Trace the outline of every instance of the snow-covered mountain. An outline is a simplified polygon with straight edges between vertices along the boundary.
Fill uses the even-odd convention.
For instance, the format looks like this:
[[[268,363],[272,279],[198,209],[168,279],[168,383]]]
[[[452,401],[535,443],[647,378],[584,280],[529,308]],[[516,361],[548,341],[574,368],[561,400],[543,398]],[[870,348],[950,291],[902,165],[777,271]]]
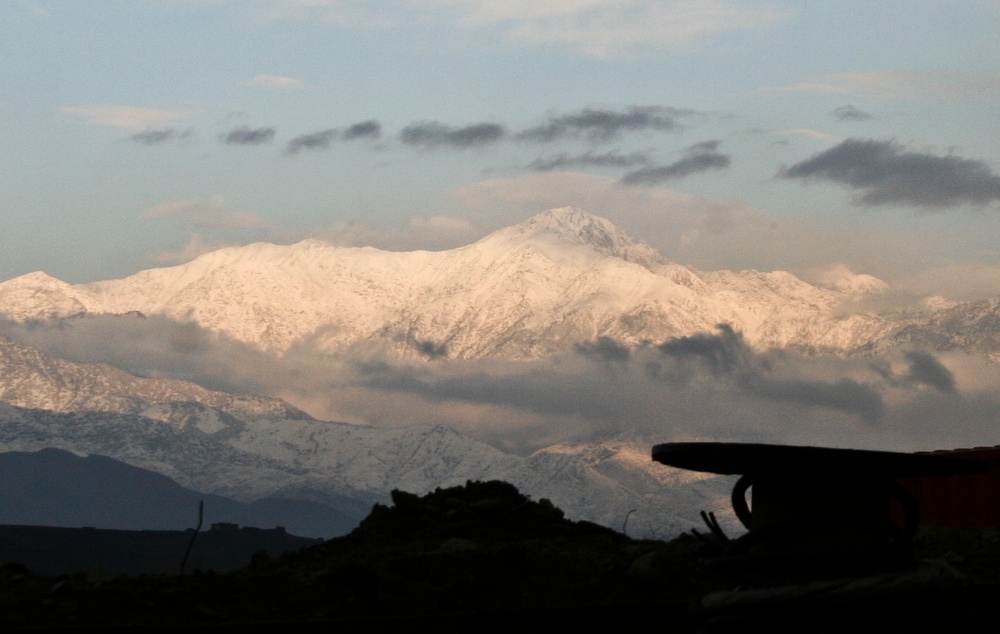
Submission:
[[[1000,300],[955,305],[939,304],[919,313],[885,315],[849,309],[888,289],[879,279],[843,270],[816,286],[785,272],[731,271],[701,272],[669,260],[600,218],[568,208],[552,210],[451,251],[395,253],[368,248],[338,248],[312,239],[288,246],[261,244],[218,250],[180,266],[142,271],[125,279],[70,285],[38,272],[0,283],[0,316],[21,324],[10,331],[69,341],[78,332],[60,320],[81,316],[129,315],[78,320],[113,327],[129,321],[168,323],[173,330],[211,330],[242,353],[255,346],[254,360],[274,359],[297,349],[335,354],[356,345],[388,350],[401,357],[451,357],[449,371],[458,373],[488,357],[527,360],[576,349],[583,344],[633,345],[689,337],[688,348],[725,323],[742,346],[879,354],[898,346],[1000,354]],[[161,379],[156,356],[143,357],[138,377],[107,365],[66,361],[0,336],[0,450],[33,451],[47,447],[103,455],[169,476],[186,487],[247,502],[269,497],[313,500],[360,512],[395,488],[418,492],[475,479],[506,479],[534,497],[548,497],[571,515],[618,527],[633,508],[633,527],[644,534],[663,534],[696,521],[698,510],[724,508],[725,487],[719,479],[674,471],[650,462],[649,447],[666,439],[608,432],[588,440],[574,428],[559,437],[577,440],[543,447],[529,455],[511,453],[441,425],[364,426],[318,420],[278,399],[213,391],[185,381]],[[844,404],[829,395],[845,387],[881,405],[881,393],[857,379],[764,378],[758,368],[735,377],[735,392],[804,407]],[[407,377],[438,365],[396,359]],[[123,355],[147,354],[127,338],[116,342]],[[336,360],[302,354],[321,371]],[[485,406],[502,405],[491,392],[480,399]],[[192,354],[185,369],[207,359]],[[447,388],[428,397],[451,398]],[[618,431],[628,429],[627,411]],[[902,385],[895,373],[882,373]]]
[[[50,447],[86,454],[98,454],[165,475],[194,490],[230,497],[243,502],[280,498],[318,501],[358,516],[397,488],[419,493],[472,480],[505,479],[531,495],[550,498],[572,516],[612,525],[621,522],[630,510],[637,509],[635,531],[651,534],[691,525],[700,507],[718,508],[723,493],[718,479],[679,474],[649,461],[650,441],[637,438],[616,441],[599,449],[599,445],[554,446],[526,457],[507,453],[443,426],[371,427],[316,420],[277,399],[214,392],[183,381],[135,377],[105,365],[70,363],[0,337],[0,451],[35,451]],[[659,486],[665,477],[707,483],[689,490]]]
[[[628,345],[712,331],[719,323],[729,323],[754,346],[795,346],[853,351],[893,330],[894,325],[870,313],[842,315],[837,308],[862,296],[884,292],[886,285],[872,276],[848,274],[827,287],[811,285],[786,272],[700,272],[665,259],[656,250],[624,234],[608,221],[571,207],[546,211],[521,224],[502,229],[466,247],[440,252],[389,252],[368,248],[339,248],[311,239],[292,245],[255,244],[218,250],[179,266],[142,271],[127,278],[71,286],[38,272],[0,283],[0,313],[18,321],[84,314],[120,314],[135,312],[192,322],[230,337],[278,353],[300,344],[332,352],[363,342],[378,343],[400,354],[475,358],[498,355],[510,358],[530,358],[571,349],[574,344],[606,336]]]

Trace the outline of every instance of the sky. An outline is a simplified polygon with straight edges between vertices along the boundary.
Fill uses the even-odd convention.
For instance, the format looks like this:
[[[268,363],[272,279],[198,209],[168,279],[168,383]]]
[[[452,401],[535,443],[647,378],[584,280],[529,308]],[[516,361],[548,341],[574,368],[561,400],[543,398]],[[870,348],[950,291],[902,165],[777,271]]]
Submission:
[[[605,217],[675,260],[702,269],[789,270],[813,281],[842,268],[878,276],[902,291],[962,300],[1000,294],[1000,126],[996,105],[1000,91],[1000,2],[925,0],[826,3],[783,0],[553,0],[548,2],[457,0],[342,1],[330,0],[144,0],[83,2],[11,1],[0,4],[0,193],[0,280],[39,270],[73,283],[126,276],[142,269],[181,263],[214,248],[263,240],[287,244],[313,236],[337,244],[399,249],[452,249],[551,207],[575,206]]]

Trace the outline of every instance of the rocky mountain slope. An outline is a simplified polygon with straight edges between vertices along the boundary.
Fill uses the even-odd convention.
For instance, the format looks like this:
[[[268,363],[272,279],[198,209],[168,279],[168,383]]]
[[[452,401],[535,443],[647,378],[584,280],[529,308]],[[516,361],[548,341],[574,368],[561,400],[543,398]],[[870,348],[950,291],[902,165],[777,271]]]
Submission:
[[[250,502],[266,499],[288,499],[320,502],[360,519],[374,501],[384,500],[392,489],[422,492],[471,480],[508,479],[533,495],[557,500],[574,517],[619,526],[631,510],[636,510],[633,529],[644,534],[668,534],[691,524],[702,507],[718,508],[724,487],[717,477],[689,489],[662,486],[670,478],[702,483],[698,475],[682,475],[649,461],[649,440],[637,438],[573,446],[553,446],[526,456],[509,454],[443,426],[371,427],[316,420],[279,400],[214,392],[183,381],[135,377],[102,364],[77,364],[54,359],[34,349],[0,337],[0,448],[7,451],[36,451],[50,446],[78,453],[102,455],[168,476],[190,489]]]

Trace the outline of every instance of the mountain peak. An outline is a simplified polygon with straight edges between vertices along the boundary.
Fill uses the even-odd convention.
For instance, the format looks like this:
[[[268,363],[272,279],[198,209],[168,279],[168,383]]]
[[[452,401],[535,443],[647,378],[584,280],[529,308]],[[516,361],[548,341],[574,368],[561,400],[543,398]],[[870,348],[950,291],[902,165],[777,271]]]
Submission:
[[[604,254],[638,264],[650,269],[658,265],[668,263],[666,259],[652,247],[628,235],[608,220],[574,207],[564,207],[551,209],[536,215],[515,228],[523,235],[528,234],[553,233],[571,241],[587,245]]]

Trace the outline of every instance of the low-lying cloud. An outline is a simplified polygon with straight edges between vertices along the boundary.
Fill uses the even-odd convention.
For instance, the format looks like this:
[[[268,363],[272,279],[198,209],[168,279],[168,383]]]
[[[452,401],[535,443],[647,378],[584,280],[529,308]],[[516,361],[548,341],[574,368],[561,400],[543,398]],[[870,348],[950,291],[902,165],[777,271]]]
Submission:
[[[258,228],[264,226],[263,221],[254,214],[229,207],[221,194],[208,199],[192,199],[168,201],[159,204],[143,213],[142,218],[169,218],[174,220],[181,226],[194,229],[213,229],[224,228],[235,229]]]
[[[867,206],[890,205],[908,205],[931,209],[940,209],[965,204],[983,205],[1000,200],[1000,176],[992,172],[985,161],[961,158],[953,155],[939,156],[927,153],[908,151],[896,141],[879,141],[867,139],[847,139],[839,144],[780,171],[778,176],[785,179],[824,180],[844,185],[859,192],[854,203]]]
[[[910,365],[908,375],[911,379],[919,383],[933,387],[943,392],[950,393],[956,390],[954,375],[931,354],[923,351],[909,351],[904,354]]]
[[[717,334],[701,334],[673,339],[656,347],[660,353],[681,363],[694,359],[714,378],[731,380],[736,387],[751,397],[812,407],[823,407],[859,416],[863,421],[874,422],[881,418],[884,409],[881,394],[872,386],[847,377],[841,377],[834,380],[810,380],[791,376],[783,377],[773,371],[775,365],[765,356],[751,349],[740,334],[727,325],[721,324]],[[684,373],[685,380],[691,377]]]
[[[1000,368],[966,355],[944,356],[921,350],[887,354],[874,360],[752,350],[732,328],[653,344],[627,346],[609,337],[577,344],[575,351],[551,358],[515,361],[498,359],[448,360],[443,343],[416,339],[412,343],[419,355],[405,360],[375,346],[358,345],[332,356],[320,353],[309,340],[277,357],[188,323],[135,314],[119,316],[94,316],[27,324],[0,321],[0,334],[72,361],[108,363],[138,375],[192,380],[212,389],[279,396],[321,418],[378,425],[444,424],[508,450],[527,452],[550,443],[634,433],[660,442],[688,439],[733,440],[882,448],[905,450],[955,447],[992,442],[1000,401],[994,386],[1000,382]]]

